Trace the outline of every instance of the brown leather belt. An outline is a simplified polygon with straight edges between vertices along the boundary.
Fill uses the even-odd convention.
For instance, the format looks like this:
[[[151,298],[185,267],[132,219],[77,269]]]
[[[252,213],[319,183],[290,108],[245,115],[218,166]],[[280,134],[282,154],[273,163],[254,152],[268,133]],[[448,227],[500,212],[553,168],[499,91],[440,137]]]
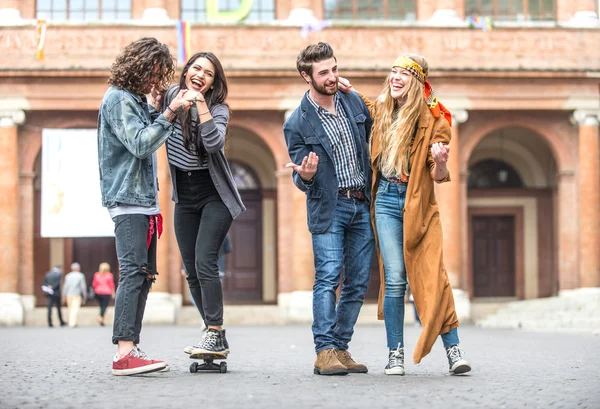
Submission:
[[[344,196],[348,198],[351,198],[356,199],[361,201],[365,201],[366,200],[366,196],[364,190],[357,190],[341,188],[338,191],[339,197],[343,197]]]
[[[400,178],[392,177],[387,178],[382,175],[381,176],[381,180],[387,181],[387,182],[395,184],[407,184],[408,182],[408,180],[405,181]]]

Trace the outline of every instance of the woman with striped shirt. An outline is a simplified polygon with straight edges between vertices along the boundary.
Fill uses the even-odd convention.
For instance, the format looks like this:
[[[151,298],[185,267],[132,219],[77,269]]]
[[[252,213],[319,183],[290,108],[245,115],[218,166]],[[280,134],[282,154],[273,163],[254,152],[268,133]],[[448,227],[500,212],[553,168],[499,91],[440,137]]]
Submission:
[[[198,344],[183,350],[193,356],[210,353],[226,357],[229,348],[223,327],[223,297],[217,262],[220,249],[233,220],[245,209],[238,192],[224,153],[224,148],[230,111],[225,101],[228,93],[226,78],[221,64],[215,55],[209,52],[201,52],[192,56],[183,69],[178,85],[172,85],[166,93],[164,104],[168,104],[181,89],[185,91],[184,98],[193,102],[189,112],[178,113],[174,132],[167,142],[167,153],[170,167],[175,205],[174,216],[174,227],[191,294],[208,330]]]

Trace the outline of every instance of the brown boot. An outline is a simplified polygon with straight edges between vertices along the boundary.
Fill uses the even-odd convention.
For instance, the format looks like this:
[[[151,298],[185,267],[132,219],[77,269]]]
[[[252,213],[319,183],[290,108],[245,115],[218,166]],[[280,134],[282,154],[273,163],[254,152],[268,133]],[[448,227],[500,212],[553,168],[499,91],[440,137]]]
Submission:
[[[339,360],[336,353],[336,351],[334,348],[324,350],[317,354],[317,358],[314,364],[314,374],[321,375],[348,375],[348,370]]]
[[[337,356],[339,360],[343,365],[347,367],[349,373],[367,373],[368,369],[365,365],[355,362],[351,356],[351,354],[346,350],[337,350]]]

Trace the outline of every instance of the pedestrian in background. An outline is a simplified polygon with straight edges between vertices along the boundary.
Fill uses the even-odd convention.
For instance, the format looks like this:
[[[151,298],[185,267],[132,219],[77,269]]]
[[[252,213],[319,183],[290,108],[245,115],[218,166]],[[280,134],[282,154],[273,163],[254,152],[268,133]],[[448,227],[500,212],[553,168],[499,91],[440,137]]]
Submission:
[[[75,262],[71,264],[71,270],[65,277],[62,293],[63,304],[66,304],[68,308],[68,323],[69,327],[74,328],[77,324],[78,316],[81,305],[85,304],[87,295],[87,288],[85,276],[81,271],[81,267],[79,263]]]
[[[109,263],[104,262],[99,265],[98,271],[94,275],[92,283],[92,286],[95,296],[99,303],[100,307],[100,312],[97,318],[98,325],[104,326],[105,324],[104,319],[106,310],[110,300],[115,298],[115,291],[114,278]]]
[[[47,301],[47,318],[49,327],[53,327],[52,318],[52,307],[56,305],[59,321],[61,326],[65,326],[66,324],[62,317],[61,306],[61,292],[62,270],[62,265],[57,265],[50,270],[50,271],[46,273],[42,287],[42,291],[45,293]]]

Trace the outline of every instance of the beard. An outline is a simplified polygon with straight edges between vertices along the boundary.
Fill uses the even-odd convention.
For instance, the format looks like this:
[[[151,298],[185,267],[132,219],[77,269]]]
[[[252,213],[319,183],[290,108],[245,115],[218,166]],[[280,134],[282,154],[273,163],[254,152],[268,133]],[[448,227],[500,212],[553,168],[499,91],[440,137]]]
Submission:
[[[331,88],[331,89],[326,88],[325,84],[321,85],[316,85],[313,79],[313,86],[314,88],[319,94],[329,96],[333,95],[337,92],[338,88],[337,83],[335,84],[335,88]]]

